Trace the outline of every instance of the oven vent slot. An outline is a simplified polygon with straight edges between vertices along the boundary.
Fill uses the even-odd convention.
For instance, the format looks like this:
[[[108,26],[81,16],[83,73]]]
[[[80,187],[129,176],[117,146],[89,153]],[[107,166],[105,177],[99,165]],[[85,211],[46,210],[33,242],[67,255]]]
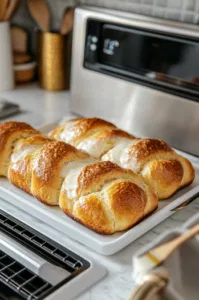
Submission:
[[[0,250],[0,280],[6,283],[12,288],[18,292],[22,297],[25,296],[24,300],[25,299],[27,299],[31,300],[38,299],[47,292],[51,290],[53,286],[29,270],[12,258]]]

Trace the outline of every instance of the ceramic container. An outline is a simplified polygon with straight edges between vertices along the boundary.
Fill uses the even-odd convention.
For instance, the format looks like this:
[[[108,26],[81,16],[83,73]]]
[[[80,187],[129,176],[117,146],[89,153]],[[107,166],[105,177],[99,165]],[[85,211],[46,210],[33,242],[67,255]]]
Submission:
[[[0,22],[0,91],[4,91],[13,89],[14,87],[14,78],[13,65],[12,50],[11,41],[10,26],[9,22]]]

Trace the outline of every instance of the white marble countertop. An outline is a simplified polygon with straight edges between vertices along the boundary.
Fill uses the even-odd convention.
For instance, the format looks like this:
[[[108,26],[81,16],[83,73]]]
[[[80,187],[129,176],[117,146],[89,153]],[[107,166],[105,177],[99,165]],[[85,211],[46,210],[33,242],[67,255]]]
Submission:
[[[3,98],[9,101],[17,103],[21,106],[22,113],[9,118],[11,121],[13,118],[18,121],[22,121],[29,122],[33,126],[38,127],[44,124],[53,122],[63,117],[63,115],[69,115],[69,97],[70,95],[68,91],[54,92],[49,92],[39,88],[37,83],[26,85],[22,85],[11,91],[0,92],[0,98]]]
[[[42,233],[52,238],[61,244],[73,249],[78,247],[82,253],[86,253],[93,258],[106,267],[108,272],[106,277],[101,281],[76,299],[81,300],[126,300],[128,299],[134,284],[131,277],[132,267],[132,255],[140,248],[150,242],[160,234],[166,230],[179,226],[182,224],[197,212],[199,211],[199,198],[185,208],[163,222],[150,231],[120,252],[114,255],[107,257],[105,257],[92,251],[81,244],[72,240],[40,221],[14,207],[9,206],[5,206],[6,210],[12,213],[17,217]],[[31,85],[18,87],[16,90],[7,92],[0,93],[0,97],[4,97],[6,99],[20,104],[24,113],[9,119],[22,120],[28,122],[37,127],[49,122],[53,122],[65,115],[69,114],[69,93],[65,92],[56,93],[52,92],[47,92],[39,89],[35,83]]]

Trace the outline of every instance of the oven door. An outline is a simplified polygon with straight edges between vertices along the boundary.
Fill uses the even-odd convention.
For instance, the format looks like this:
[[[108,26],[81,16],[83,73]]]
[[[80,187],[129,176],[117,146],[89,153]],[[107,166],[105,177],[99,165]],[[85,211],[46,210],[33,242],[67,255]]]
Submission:
[[[180,96],[186,96],[192,99],[198,99],[199,95],[199,39],[185,38],[181,36],[176,36],[171,34],[159,33],[152,31],[138,29],[134,27],[117,25],[96,20],[87,20],[87,29],[84,60],[84,67],[89,69],[115,77],[121,78],[125,80],[137,83],[164,91],[169,91]]]
[[[199,141],[198,137],[199,119],[198,87],[199,63],[199,35],[198,26],[166,21],[124,13],[84,8],[76,9],[73,42],[71,93],[71,111],[84,117],[98,116],[113,122],[119,127],[141,137],[151,137],[163,139],[172,146],[179,149],[199,156]]]

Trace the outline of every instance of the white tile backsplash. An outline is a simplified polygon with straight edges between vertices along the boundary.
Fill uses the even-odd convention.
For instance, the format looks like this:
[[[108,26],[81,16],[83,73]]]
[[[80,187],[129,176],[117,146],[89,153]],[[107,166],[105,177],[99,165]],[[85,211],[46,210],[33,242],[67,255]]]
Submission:
[[[46,0],[49,6],[51,13],[51,26],[52,30],[57,31],[59,30],[63,13],[66,7],[81,4],[93,5],[98,6],[115,9],[152,16],[169,19],[198,24],[199,20],[199,0],[55,0]],[[29,34],[29,47],[35,54],[36,44],[36,37],[35,30],[37,26],[29,14],[27,9],[26,0],[21,0],[22,3],[16,13],[12,21],[12,23],[20,26],[26,28]]]
[[[80,0],[80,2],[84,4],[95,5],[105,7],[110,7],[116,9],[121,9],[121,5],[123,10],[130,11],[135,13],[139,13],[147,15],[159,17],[163,17],[169,19],[187,22],[192,23],[198,23],[198,19],[199,12],[196,10],[199,6],[199,0],[105,0],[107,1],[101,0]],[[164,13],[160,12],[163,7],[165,9]]]

